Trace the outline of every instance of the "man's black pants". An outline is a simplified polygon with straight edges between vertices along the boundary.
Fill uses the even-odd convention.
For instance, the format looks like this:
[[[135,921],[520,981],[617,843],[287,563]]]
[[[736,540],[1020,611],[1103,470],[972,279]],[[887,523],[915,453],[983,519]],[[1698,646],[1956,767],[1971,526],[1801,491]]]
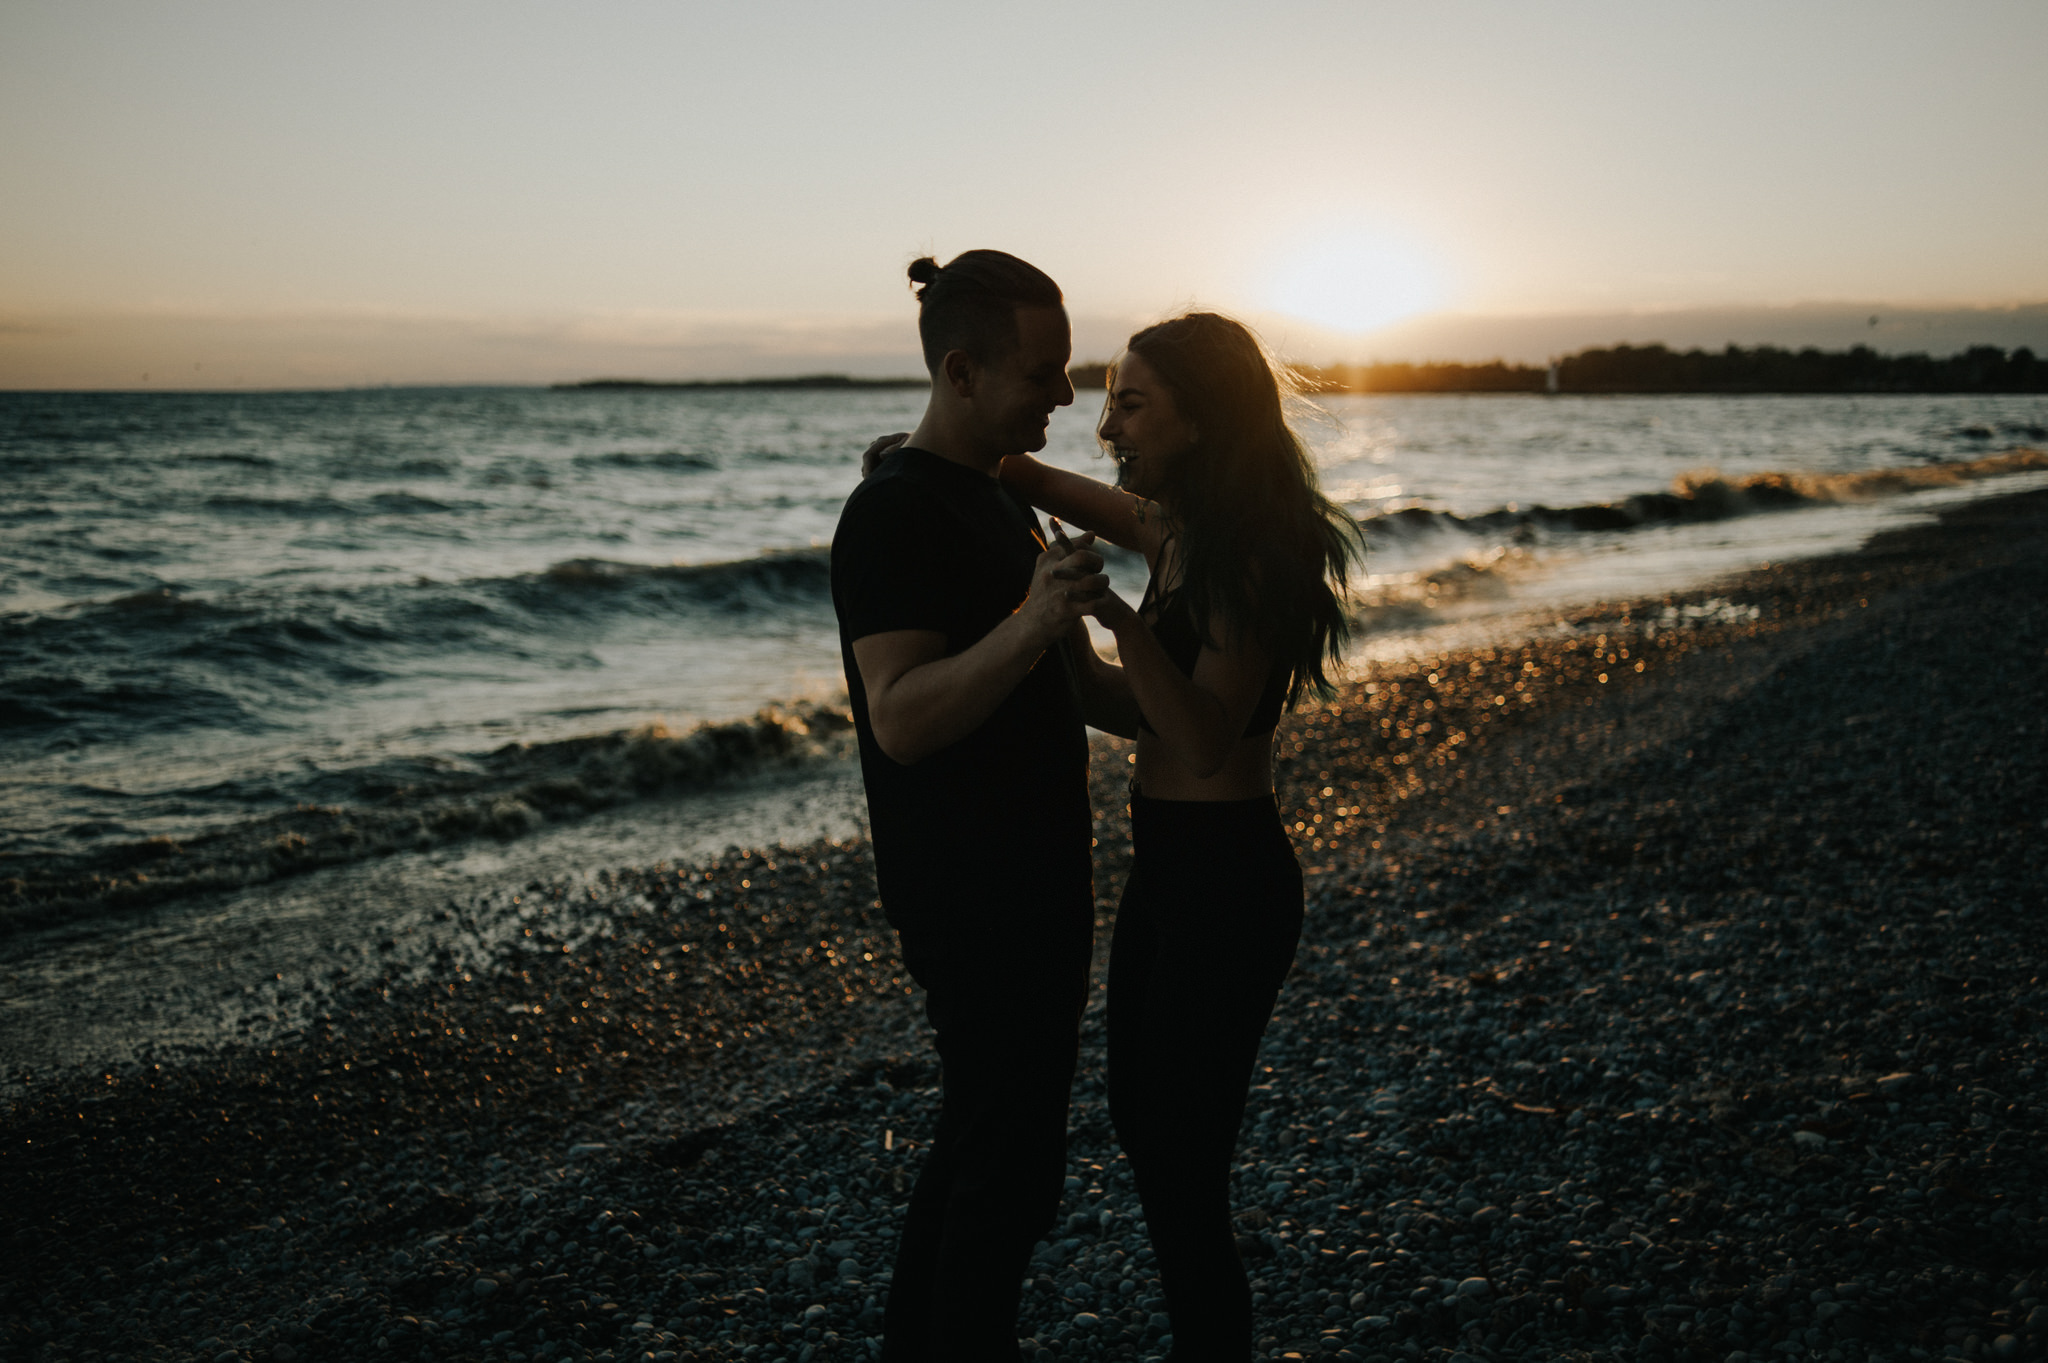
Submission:
[[[1050,913],[1045,900],[1003,908],[983,904],[940,921],[902,921],[897,924],[906,964],[924,989],[942,1066],[942,1105],[936,1136],[910,1201],[886,1306],[883,1363],[1016,1363],[1019,1286],[1033,1246],[1054,1223],[1065,1179],[1067,1114],[1092,943],[1092,900],[1069,892],[1064,912]]]

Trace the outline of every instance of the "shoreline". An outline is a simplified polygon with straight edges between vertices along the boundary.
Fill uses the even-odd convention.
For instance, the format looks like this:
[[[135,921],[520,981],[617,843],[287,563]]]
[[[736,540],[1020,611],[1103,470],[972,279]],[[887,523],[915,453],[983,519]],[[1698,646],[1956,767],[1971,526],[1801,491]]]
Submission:
[[[2040,1104],[2043,778],[2037,697],[2048,688],[2048,492],[1976,501],[1848,555],[1772,567],[1706,591],[1568,613],[1554,637],[1377,665],[1339,698],[1288,721],[1276,782],[1310,880],[1310,925],[1266,1043],[1236,1180],[1240,1243],[1259,1281],[1262,1355],[1488,1357],[1758,1355],[1793,1336],[1867,1358],[2026,1334],[2048,1255]],[[525,887],[504,909],[524,925],[510,956],[462,956],[463,908],[449,906],[439,967],[357,983],[295,1037],[8,1090],[6,1345],[38,1357],[365,1357],[626,1358],[866,1359],[903,1188],[930,1120],[934,1060],[857,838]],[[1024,1326],[1056,1358],[1157,1356],[1156,1283],[1101,1102],[1099,969],[1076,1093],[1065,1232],[1036,1259]],[[1095,748],[1099,911],[1111,912],[1127,865],[1119,743]]]

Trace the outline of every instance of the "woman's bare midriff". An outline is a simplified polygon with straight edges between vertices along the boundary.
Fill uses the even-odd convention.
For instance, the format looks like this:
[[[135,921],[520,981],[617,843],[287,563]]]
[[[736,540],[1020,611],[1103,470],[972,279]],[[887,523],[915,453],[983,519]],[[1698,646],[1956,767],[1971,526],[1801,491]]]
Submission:
[[[1217,773],[1201,778],[1176,762],[1157,735],[1141,731],[1138,737],[1135,776],[1144,794],[1151,798],[1186,801],[1224,801],[1260,798],[1272,792],[1271,758],[1272,733],[1242,737]]]

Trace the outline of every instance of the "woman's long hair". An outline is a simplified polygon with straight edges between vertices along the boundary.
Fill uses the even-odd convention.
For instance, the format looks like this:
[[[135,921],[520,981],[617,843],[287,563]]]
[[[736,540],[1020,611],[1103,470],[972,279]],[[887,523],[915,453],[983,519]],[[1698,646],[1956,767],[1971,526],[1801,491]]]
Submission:
[[[1172,393],[1179,412],[1195,426],[1196,443],[1171,462],[1160,486],[1148,490],[1164,511],[1179,563],[1177,594],[1211,647],[1225,634],[1245,633],[1290,670],[1289,705],[1306,689],[1326,698],[1333,690],[1329,665],[1338,660],[1351,629],[1343,598],[1355,565],[1361,565],[1366,547],[1358,522],[1320,493],[1310,455],[1286,419],[1284,401],[1299,390],[1292,373],[1270,361],[1256,337],[1241,324],[1215,313],[1191,312],[1147,327],[1131,337],[1126,351],[1141,356]]]

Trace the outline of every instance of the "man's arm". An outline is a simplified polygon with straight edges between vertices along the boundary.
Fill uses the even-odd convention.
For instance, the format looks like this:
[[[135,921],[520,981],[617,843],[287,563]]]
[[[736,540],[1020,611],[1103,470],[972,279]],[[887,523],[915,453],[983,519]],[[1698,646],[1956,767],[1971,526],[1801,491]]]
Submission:
[[[852,649],[866,691],[869,717],[878,744],[890,759],[908,766],[962,739],[984,723],[1050,646],[1075,625],[1107,584],[1098,557],[1082,543],[1069,552],[1057,546],[1040,555],[1025,602],[981,639],[955,655],[945,654],[945,636],[938,631],[911,629],[880,632],[853,640]]]

